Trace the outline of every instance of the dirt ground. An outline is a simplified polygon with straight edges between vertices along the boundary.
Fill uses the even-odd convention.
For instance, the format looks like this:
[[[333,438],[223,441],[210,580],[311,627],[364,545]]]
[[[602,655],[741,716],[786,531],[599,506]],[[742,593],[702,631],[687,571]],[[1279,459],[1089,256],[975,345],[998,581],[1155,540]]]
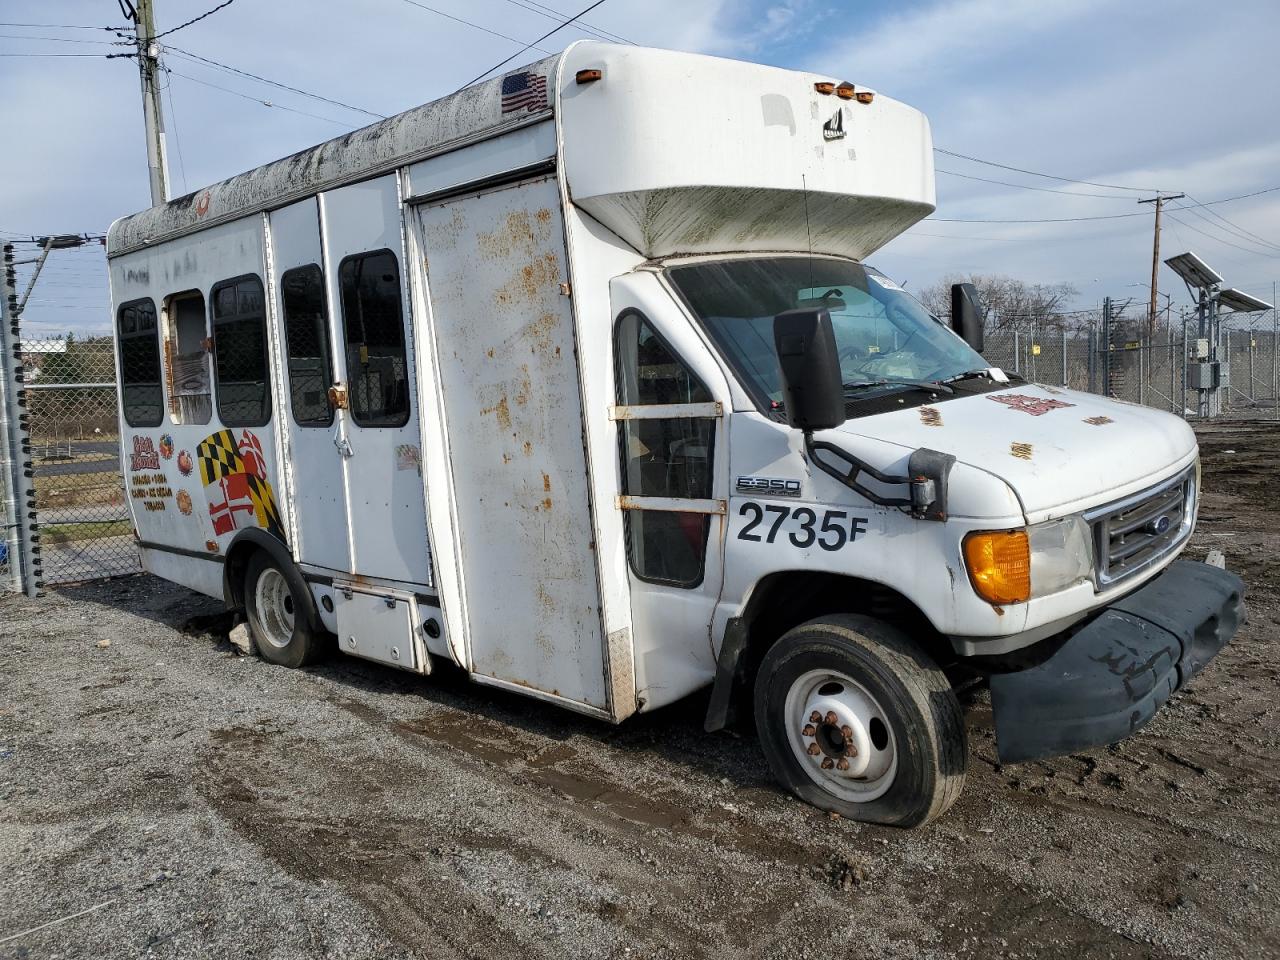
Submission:
[[[1232,645],[1140,734],[1117,747],[1003,769],[996,761],[989,706],[981,693],[966,706],[971,742],[970,779],[959,803],[938,824],[910,833],[835,820],[778,792],[752,738],[701,733],[704,696],[615,728],[440,674],[421,679],[346,658],[299,672],[236,656],[220,631],[216,604],[153,578],[133,577],[0,603],[0,958],[39,957],[908,957],[1280,957],[1280,566],[1280,502],[1271,486],[1280,460],[1280,425],[1227,421],[1202,429],[1205,494],[1192,558],[1216,547],[1248,581],[1250,620]]]

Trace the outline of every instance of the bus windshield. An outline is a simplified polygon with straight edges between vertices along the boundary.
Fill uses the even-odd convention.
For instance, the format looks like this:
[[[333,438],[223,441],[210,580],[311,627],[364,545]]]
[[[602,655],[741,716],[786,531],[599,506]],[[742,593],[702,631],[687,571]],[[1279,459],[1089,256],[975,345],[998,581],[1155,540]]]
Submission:
[[[985,360],[942,322],[890,280],[874,270],[850,261],[823,257],[778,256],[697,263],[670,268],[669,277],[758,402],[776,408],[782,395],[772,322],[777,313],[803,307],[824,307],[831,316],[847,398],[854,404],[862,397],[908,387],[903,381],[940,381],[989,366]]]

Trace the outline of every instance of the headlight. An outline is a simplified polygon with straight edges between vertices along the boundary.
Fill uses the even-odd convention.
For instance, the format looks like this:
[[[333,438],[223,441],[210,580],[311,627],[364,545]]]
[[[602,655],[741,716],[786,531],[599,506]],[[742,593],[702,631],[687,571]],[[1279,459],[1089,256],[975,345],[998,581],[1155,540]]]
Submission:
[[[1050,595],[1092,577],[1093,553],[1090,528],[1080,516],[1038,524],[1025,529],[970,533],[964,540],[963,551],[970,578],[976,593],[991,604],[1023,603],[1032,597]]]

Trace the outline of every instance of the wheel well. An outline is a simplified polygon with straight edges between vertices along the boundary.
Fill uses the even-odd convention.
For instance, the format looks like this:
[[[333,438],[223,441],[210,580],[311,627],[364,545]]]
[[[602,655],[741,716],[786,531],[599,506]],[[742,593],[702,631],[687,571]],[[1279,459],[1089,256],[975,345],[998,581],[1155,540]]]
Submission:
[[[731,674],[733,688],[725,722],[750,716],[755,675],[766,653],[787,631],[806,622],[833,614],[864,614],[897,627],[942,666],[954,657],[949,642],[935,628],[915,604],[894,588],[878,582],[840,574],[795,570],[769,574],[756,584],[740,617],[731,622],[726,634],[735,629],[744,636],[735,662],[725,663],[723,655],[717,671]],[[713,728],[709,714],[708,727]]]
[[[250,541],[241,539],[232,544],[226,556],[224,564],[224,597],[227,607],[236,610],[243,610],[245,603],[245,579],[249,563],[253,555],[264,548]]]

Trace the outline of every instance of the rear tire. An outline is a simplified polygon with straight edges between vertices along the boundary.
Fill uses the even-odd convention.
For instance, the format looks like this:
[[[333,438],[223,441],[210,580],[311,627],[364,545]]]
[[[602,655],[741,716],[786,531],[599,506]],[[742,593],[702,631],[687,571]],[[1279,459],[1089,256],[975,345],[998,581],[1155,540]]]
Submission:
[[[323,634],[313,628],[314,616],[311,599],[304,582],[295,570],[283,570],[265,551],[258,551],[250,558],[246,571],[244,593],[248,623],[260,656],[264,659],[282,666],[296,668],[315,662],[327,652]]]
[[[920,826],[937,818],[955,802],[963,787],[967,762],[967,740],[961,708],[943,671],[900,631],[871,617],[840,614],[802,625],[786,633],[765,655],[755,681],[755,716],[763,752],[776,778],[796,796],[818,807],[854,820],[904,827]]]

